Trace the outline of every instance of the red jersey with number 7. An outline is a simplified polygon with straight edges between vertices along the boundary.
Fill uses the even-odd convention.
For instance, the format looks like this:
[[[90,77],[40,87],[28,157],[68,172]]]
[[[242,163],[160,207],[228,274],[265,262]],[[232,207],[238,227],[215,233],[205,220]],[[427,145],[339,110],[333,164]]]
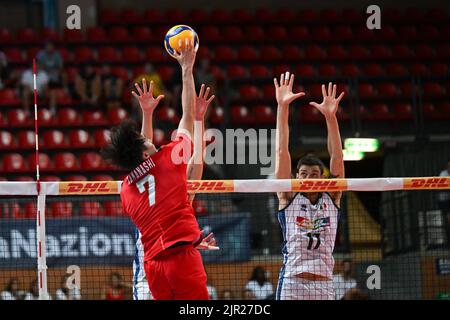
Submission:
[[[192,142],[186,135],[180,133],[174,141],[162,147],[154,154],[143,162],[126,176],[123,182],[120,195],[124,212],[128,214],[141,233],[141,239],[144,249],[144,261],[150,260],[166,249],[179,242],[196,242],[200,237],[200,231],[193,208],[188,198],[187,187],[187,163],[191,154]]]

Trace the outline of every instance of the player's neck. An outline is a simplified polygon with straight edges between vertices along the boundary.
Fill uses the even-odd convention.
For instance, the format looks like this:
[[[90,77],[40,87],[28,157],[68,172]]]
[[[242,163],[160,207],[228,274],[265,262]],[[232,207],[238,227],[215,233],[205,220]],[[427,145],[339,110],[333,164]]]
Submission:
[[[320,194],[318,193],[306,193],[305,197],[309,200],[311,204],[316,204],[319,198]]]

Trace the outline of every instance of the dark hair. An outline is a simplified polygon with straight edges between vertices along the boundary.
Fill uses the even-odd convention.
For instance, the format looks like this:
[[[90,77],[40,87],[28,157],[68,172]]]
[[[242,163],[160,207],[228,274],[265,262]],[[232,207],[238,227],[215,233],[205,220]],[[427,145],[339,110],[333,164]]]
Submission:
[[[101,150],[102,157],[113,164],[126,169],[131,170],[138,166],[143,160],[142,153],[145,149],[144,145],[145,141],[144,137],[138,132],[136,123],[131,120],[126,120],[117,126],[112,128],[110,137],[111,141],[108,145]]]
[[[267,280],[266,273],[264,268],[260,266],[258,266],[253,269],[253,271],[250,280],[259,281],[258,276],[259,272],[260,273],[264,276],[264,282],[268,281]]]
[[[18,285],[18,279],[16,278],[11,278],[8,283],[5,289],[5,291],[12,292],[12,287],[14,282],[16,282]]]
[[[323,162],[317,156],[313,154],[308,154],[298,160],[297,167],[297,171],[299,170],[302,165],[313,166],[319,166],[321,174],[323,174],[323,173],[325,166]]]

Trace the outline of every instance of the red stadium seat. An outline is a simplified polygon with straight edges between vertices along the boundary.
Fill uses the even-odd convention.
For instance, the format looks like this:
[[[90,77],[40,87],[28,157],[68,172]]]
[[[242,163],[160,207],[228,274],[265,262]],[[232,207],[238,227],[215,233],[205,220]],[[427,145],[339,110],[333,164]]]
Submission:
[[[16,37],[17,41],[22,44],[36,44],[40,42],[40,38],[38,34],[36,34],[34,30],[30,28],[23,28],[18,30]]]
[[[359,45],[351,45],[349,51],[349,58],[353,60],[361,60],[368,59],[370,56],[369,51],[365,46]]]
[[[172,123],[173,124],[178,124],[180,120],[176,112],[173,108],[162,106],[164,107],[160,107],[157,109],[156,118],[159,121],[167,121]]]
[[[240,26],[225,26],[223,30],[224,38],[227,42],[231,41],[236,42],[245,42],[246,38],[242,29]]]
[[[254,16],[256,21],[261,22],[272,22],[276,21],[272,11],[266,8],[258,8],[257,10],[256,8],[255,14]]]
[[[395,28],[391,26],[386,26],[377,31],[376,34],[377,39],[386,40],[388,41],[396,39],[397,35]]]
[[[444,21],[449,18],[448,17],[445,11],[444,11],[439,8],[430,8],[425,15],[425,20],[427,21],[431,21],[440,22]]]
[[[252,108],[252,112],[255,116],[255,119],[257,123],[264,124],[270,124],[275,123],[276,119],[276,115],[274,111],[270,106],[266,105],[260,105]]]
[[[41,181],[46,182],[58,182],[62,181],[60,177],[53,175],[46,175],[41,177]]]
[[[109,109],[108,112],[108,120],[110,124],[115,125],[119,124],[124,120],[128,118],[128,113],[125,109],[119,108],[115,108],[113,109]]]
[[[110,130],[108,129],[99,129],[94,132],[94,137],[95,147],[100,148],[101,148],[107,145],[108,142],[109,144],[110,138]]]
[[[132,8],[126,8],[124,9],[123,9],[120,15],[120,22],[127,25],[140,24],[142,21],[141,17],[139,13],[136,9]]]
[[[256,25],[253,25],[245,27],[245,31],[246,41],[249,42],[260,41],[264,41],[267,39],[265,33],[264,34],[264,29],[260,26]]]
[[[262,65],[252,65],[250,68],[250,76],[256,78],[268,78],[272,76],[272,74],[266,66]]]
[[[43,108],[41,109],[42,108],[38,109],[38,125],[42,127],[51,126],[54,124],[54,119],[51,113],[48,109]]]
[[[424,44],[418,44],[415,48],[415,56],[419,59],[433,59],[435,56],[435,52],[431,46]]]
[[[13,109],[8,111],[7,116],[8,116],[8,120],[7,122],[10,127],[27,127],[32,125],[32,120],[31,120],[26,112],[20,109]]]
[[[210,20],[216,22],[216,23],[219,22],[220,23],[229,22],[233,21],[231,13],[227,10],[226,9],[216,8],[217,9],[213,9],[210,14]]]
[[[82,123],[79,113],[77,113],[74,109],[70,108],[63,108],[59,110],[58,109],[57,114],[58,124],[62,126],[74,126],[78,125]]]
[[[344,41],[351,40],[353,37],[353,33],[351,28],[347,25],[340,25],[333,29],[333,38],[335,38],[338,40]]]
[[[124,42],[129,42],[131,38],[127,28],[119,26],[115,26],[115,27],[110,28],[108,32],[108,37],[111,41],[119,43]]]
[[[405,10],[403,18],[401,19],[413,22],[422,22],[424,18],[424,11],[416,7],[409,7]]]
[[[240,99],[247,101],[257,100],[261,98],[261,94],[257,87],[253,85],[243,85],[239,87]]]
[[[54,159],[55,169],[59,171],[73,171],[78,169],[78,163],[77,159],[73,153],[67,152],[63,152],[61,153],[57,153],[54,157]]]
[[[341,70],[342,75],[346,76],[350,76],[355,77],[360,75],[361,73],[357,65],[353,64],[344,64],[346,65],[342,65]]]
[[[251,13],[246,9],[242,8],[237,8],[239,9],[234,9],[232,12],[232,19],[237,22],[242,24],[247,23],[251,21],[253,21],[253,17]]]
[[[63,37],[64,42],[71,43],[79,43],[84,41],[84,36],[81,30],[75,29],[69,29],[65,28],[64,30]]]
[[[394,45],[392,52],[395,57],[400,60],[405,59],[410,59],[414,58],[414,54],[410,48],[408,46],[404,45]]]
[[[409,72],[407,68],[401,64],[395,63],[391,63],[386,66],[386,71],[387,75],[392,76],[405,76],[409,74]]]
[[[103,112],[99,111],[90,111],[86,110],[82,112],[83,122],[83,124],[89,126],[95,126],[106,125],[107,123],[107,119],[105,119],[105,116]]]
[[[7,88],[0,90],[0,107],[15,107],[20,106],[21,101],[20,100],[17,96],[15,91],[12,89]]]
[[[58,218],[67,218],[72,216],[73,211],[73,207],[72,202],[68,201],[58,201],[56,202],[51,202],[49,205],[49,217]]]
[[[245,45],[243,45],[238,48],[238,59],[241,61],[257,61],[259,58],[258,52],[256,50],[253,46]]]
[[[444,94],[444,90],[442,86],[437,82],[427,82],[429,83],[425,83],[423,87],[424,89],[424,96],[427,97],[436,97],[443,96]]]
[[[93,61],[95,60],[94,55],[94,53],[91,48],[87,47],[76,47],[75,50],[74,58],[74,62],[78,64],[81,64]]]
[[[295,70],[295,74],[297,77],[301,77],[312,78],[316,76],[317,74],[317,73],[313,66],[309,64],[305,64],[301,65],[298,65]],[[278,75],[274,75],[278,77],[280,76]]]
[[[375,104],[371,106],[370,111],[371,109],[371,114],[370,118],[373,120],[377,121],[388,120],[392,119],[392,114],[389,110],[388,106],[385,104]]]
[[[215,60],[218,62],[227,62],[234,61],[236,58],[236,54],[231,47],[223,45],[222,45],[215,47]]]
[[[1,27],[0,28],[0,43],[5,44],[11,43],[13,41],[13,37],[8,29]]]
[[[290,37],[291,35],[292,40],[298,41],[302,41],[307,40],[310,38],[310,33],[307,27],[303,26],[296,26],[291,29]]]
[[[65,137],[63,132],[58,130],[49,130],[51,131],[46,131],[43,133],[43,137],[44,145],[46,149],[52,149],[65,148],[69,146],[65,140]]]
[[[73,59],[73,54],[72,50],[70,50],[64,47],[58,47],[56,50],[59,52],[62,58],[65,63],[69,63],[73,62],[74,58]]]
[[[378,91],[379,95],[383,97],[392,98],[398,96],[399,93],[397,87],[394,83],[382,83],[378,85]]]
[[[332,36],[331,33],[330,29],[325,25],[319,25],[317,26],[313,26],[311,30],[311,34],[314,35],[315,38],[321,41],[326,41],[330,40]]]
[[[380,60],[388,59],[392,58],[392,53],[390,49],[387,46],[383,45],[372,45],[370,51],[371,51],[371,55],[373,59]]]
[[[436,108],[432,103],[426,102],[423,105],[423,112],[425,119],[429,119],[433,118],[436,114]]]
[[[295,21],[296,17],[296,16],[294,12],[291,8],[281,8],[276,11],[274,19],[276,21],[291,22]]]
[[[139,63],[143,61],[143,58],[140,51],[138,47],[130,46],[132,47],[124,47],[122,50],[122,61],[126,62],[127,63]]]
[[[436,47],[436,54],[437,58],[442,59],[450,59],[450,44],[438,44]]]
[[[449,68],[448,64],[444,63],[435,63],[431,65],[431,73],[434,75],[441,76],[448,75],[449,73]]]
[[[414,75],[425,76],[430,74],[430,72],[426,65],[420,63],[417,63],[413,64],[409,67],[410,73]],[[406,71],[407,73],[407,70]]]
[[[336,9],[330,8],[325,8],[320,11],[319,16],[322,21],[326,21],[328,23],[334,23],[339,21],[340,19],[340,17]]]
[[[150,47],[147,47],[145,50],[145,58],[149,60],[150,61],[157,63],[158,62],[162,62],[167,61],[168,57],[168,56],[162,48],[158,46],[154,46]]]
[[[333,58],[331,59],[342,60],[347,59],[347,53],[343,46],[339,45],[330,45],[332,46],[328,47],[327,53],[328,57]]]
[[[232,123],[236,125],[243,124],[249,124],[253,122],[253,117],[246,106],[233,106],[232,105],[230,115],[231,113],[231,119]]]
[[[80,165],[81,169],[86,170],[95,170],[102,169],[103,167],[103,162],[101,157],[98,153],[94,152],[86,152],[88,153],[83,153],[79,155],[80,161]]]
[[[272,70],[274,75],[278,78],[279,78],[281,74],[291,70],[289,69],[291,69],[289,65],[281,64],[273,66]],[[273,85],[273,83],[270,84]]]
[[[65,89],[61,88],[58,88],[53,90],[56,97],[56,102],[58,106],[63,106],[61,107],[73,105],[74,103],[70,95]]]
[[[115,180],[112,176],[104,174],[98,174],[100,175],[96,175],[92,176],[92,181],[113,181]]]
[[[74,130],[70,131],[69,136],[69,140],[71,148],[89,148],[93,146],[93,143],[90,138],[89,134],[86,130],[76,129],[78,130]]]
[[[12,216],[10,216],[14,219],[31,219],[36,218],[37,212],[37,201],[31,201],[25,203],[20,211],[14,211]]]
[[[439,31],[437,27],[433,25],[421,25],[419,28],[418,33],[418,37],[421,39],[429,41],[432,40],[438,39],[440,36]]]
[[[368,29],[366,25],[364,24],[357,28],[354,33],[355,37],[355,41],[356,40],[364,42],[373,41],[375,37],[375,32],[372,30]]]
[[[105,31],[102,27],[91,27],[87,29],[87,40],[90,42],[94,43],[105,42],[108,38]]]
[[[27,131],[20,131],[17,136],[18,138],[18,147],[22,149],[35,149],[36,145],[35,138],[35,132],[30,130],[25,130]]]
[[[321,84],[315,83],[317,84],[312,84],[309,88],[308,93],[311,97],[313,99],[319,101],[322,97],[322,93]]]
[[[102,47],[98,49],[98,60],[102,62],[110,63],[114,63],[119,61],[120,60],[120,56],[117,50],[113,47]]]
[[[125,82],[129,80],[129,73],[127,68],[120,66],[114,66],[112,67],[111,68],[111,74],[125,81]]]
[[[119,14],[116,10],[108,8],[105,8],[100,11],[99,15],[99,19],[100,25],[111,25],[120,23],[121,19],[120,15]]]
[[[372,98],[376,96],[376,93],[372,85],[367,83],[361,83],[360,82],[358,91],[361,98]]]
[[[317,12],[312,9],[300,9],[297,16],[297,20],[302,22],[303,23],[307,23],[314,22],[318,21],[319,18]]]
[[[147,22],[158,23],[163,22],[164,20],[164,18],[160,11],[156,9],[152,8],[145,10],[143,16],[143,21]]]
[[[402,25],[404,26],[399,26],[398,31],[398,35],[400,39],[405,39],[412,40],[416,39],[417,35],[417,28],[413,25]]]
[[[194,24],[207,22],[208,20],[208,13],[204,10],[200,8],[192,8],[188,14],[190,21],[192,21]]]
[[[132,33],[131,34],[134,42],[148,42],[152,40],[153,38],[150,28],[143,26],[137,26],[132,29]]]
[[[68,176],[63,180],[68,181],[86,181],[88,180],[86,176],[80,175],[70,175]]]
[[[11,132],[5,131],[0,131],[0,148],[1,150],[10,149],[16,148],[16,142]]]
[[[440,111],[441,115],[442,118],[449,119],[450,117],[450,103],[448,102],[443,102],[438,104],[438,110]]]
[[[406,82],[404,82],[399,84],[401,95],[403,97],[411,98],[413,94],[414,88],[410,81]]]
[[[32,61],[35,57],[36,58],[38,51],[39,53],[40,48],[38,47],[28,47],[26,51],[26,56],[28,61]]]
[[[20,172],[26,170],[26,164],[24,159],[22,155],[17,153],[12,153],[4,155],[3,160],[3,172]]]
[[[156,146],[160,146],[165,144],[168,142],[165,136],[165,132],[162,130],[158,128],[155,128],[153,134],[153,142]]]
[[[317,45],[307,45],[305,49],[305,59],[318,60],[322,59],[326,59],[327,57],[326,51],[321,47]]]
[[[260,58],[262,61],[266,61],[271,62],[278,61],[282,59],[282,55],[280,51],[276,46],[269,45],[265,45],[260,48]]]
[[[312,123],[323,121],[323,117],[319,111],[314,107],[310,106],[306,106],[302,108],[300,108],[300,120],[301,122]]]
[[[218,125],[224,122],[224,113],[223,108],[219,107],[214,107],[216,108],[212,108],[210,114],[209,113],[209,118],[210,122],[214,125]]]
[[[273,41],[285,41],[290,38],[285,27],[280,25],[278,26],[272,26],[268,28],[267,33],[267,38]]]
[[[209,26],[205,26],[201,29],[202,39],[203,40],[204,40],[207,42],[211,41],[212,42],[222,41],[222,36],[220,30],[219,32],[219,28],[213,25],[207,25]]]
[[[395,116],[396,120],[412,120],[413,118],[412,107],[410,104],[406,103],[398,103],[394,105]]]
[[[49,41],[56,42],[60,41],[60,36],[58,32],[54,29],[45,27],[41,29],[40,34],[42,41]]]
[[[375,76],[373,77],[381,76],[385,74],[385,72],[381,65],[374,63],[370,63],[372,64],[368,64],[364,65],[363,70],[365,75],[370,76]]]
[[[241,78],[245,78],[248,76],[247,71],[247,69],[240,65],[229,65],[227,68],[227,77],[231,79]]]
[[[98,201],[91,201],[89,202],[81,202],[80,205],[80,215],[84,217],[93,217],[102,216],[103,214],[103,209]]]
[[[14,180],[15,181],[28,182],[32,182],[36,180],[36,178],[35,177],[27,176],[17,176],[19,177],[15,177]]]
[[[224,71],[218,66],[213,66],[215,65],[211,66],[211,73],[216,81],[224,81],[225,77]]]
[[[282,52],[283,52],[282,55],[284,60],[293,61],[297,61],[301,59],[302,55],[302,53],[298,45],[287,45],[283,47]]]
[[[270,101],[268,100],[274,101],[275,97],[275,89],[273,83],[269,83],[271,84],[265,84],[263,87],[263,96],[265,100]],[[279,79],[279,74],[275,76]]]
[[[330,64],[323,64],[319,66],[318,70],[318,74],[321,76],[334,77],[338,75],[338,71],[334,65]]]
[[[173,67],[169,66],[162,66],[157,68],[157,71],[161,78],[163,82],[172,82],[173,76],[175,74],[175,70]]]
[[[103,201],[104,213],[107,216],[125,216],[125,213],[123,212],[122,205],[121,201],[105,201],[104,203]]]
[[[179,24],[185,21],[185,16],[182,10],[178,8],[173,8],[166,10],[166,11],[164,15],[166,23],[167,22],[176,23],[174,24]]]

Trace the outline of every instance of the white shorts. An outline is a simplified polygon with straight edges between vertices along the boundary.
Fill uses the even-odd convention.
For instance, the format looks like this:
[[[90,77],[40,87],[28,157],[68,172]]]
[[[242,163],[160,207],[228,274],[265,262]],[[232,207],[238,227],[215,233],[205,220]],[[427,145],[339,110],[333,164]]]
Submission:
[[[293,276],[291,277],[283,277],[279,280],[276,295],[276,300],[335,300],[335,293],[334,286],[332,281],[313,281],[300,278]]]
[[[149,288],[147,280],[143,281],[140,281],[135,283],[133,287],[133,300],[151,300],[153,299],[150,291]]]

